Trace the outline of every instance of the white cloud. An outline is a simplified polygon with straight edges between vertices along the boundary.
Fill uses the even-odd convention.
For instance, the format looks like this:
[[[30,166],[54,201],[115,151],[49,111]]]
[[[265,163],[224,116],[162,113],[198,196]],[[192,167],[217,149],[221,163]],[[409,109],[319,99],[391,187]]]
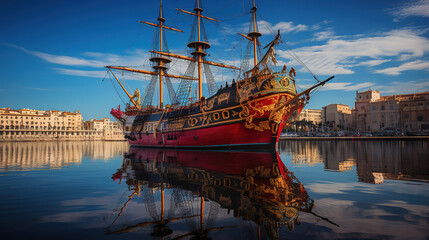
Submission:
[[[316,41],[324,41],[330,39],[335,39],[340,37],[334,35],[336,34],[331,30],[325,30],[327,31],[323,31],[314,33],[314,36],[313,40]]]
[[[425,80],[415,81],[400,81],[402,82],[397,81],[389,82],[389,84],[385,85],[377,86],[373,87],[375,88],[386,94],[388,93],[393,94],[405,94],[429,91],[429,79],[423,79]]]
[[[393,67],[379,70],[374,71],[377,73],[381,73],[394,76],[401,75],[399,74],[403,71],[412,70],[422,70],[429,71],[429,61],[415,60],[417,61],[409,62],[405,63],[397,67]]]
[[[104,78],[105,75],[106,77],[106,71],[98,71],[80,70],[73,69],[57,68],[53,68],[56,70],[61,74],[67,75],[78,76],[90,77],[99,78]]]
[[[368,82],[361,83],[357,84],[354,84],[350,82],[329,82],[324,85],[324,86],[320,88],[320,91],[336,90],[353,91],[368,88],[374,85],[374,83]],[[308,88],[314,85],[312,84],[304,84],[302,85],[298,85],[302,88]]]
[[[42,52],[29,50],[25,48],[11,44],[4,44],[6,45],[20,50],[26,53],[40,58],[48,62],[60,65],[68,66],[91,67],[97,67],[95,68],[103,67],[107,65],[119,64],[125,66],[133,66],[142,65],[147,58],[148,54],[147,50],[137,49],[127,52],[123,55],[113,54],[109,53],[91,52],[84,52],[82,55],[85,57],[76,57],[70,56],[58,55]]]
[[[273,25],[267,21],[261,20],[262,21],[257,21],[259,32],[264,35],[276,34],[279,29],[282,35],[283,34],[293,32],[298,32],[310,30],[308,26],[303,24],[296,24],[292,22],[279,22]],[[235,28],[231,27],[225,27],[224,26],[223,31],[228,34],[236,34],[237,32],[241,32],[245,34],[249,31],[249,27],[249,23],[243,23],[238,31],[233,29]],[[254,31],[251,27],[250,31]]]
[[[368,61],[361,62],[357,65],[364,66],[371,66],[369,67],[377,66],[383,63],[391,61],[389,60],[370,60]]]
[[[329,21],[325,20],[316,24],[311,27],[312,30],[318,30],[322,28],[322,25],[325,25],[329,23]]]
[[[416,16],[419,17],[429,17],[429,0],[420,0],[416,1],[409,1],[403,4],[399,7],[391,9],[388,9],[389,12],[396,17],[393,21],[399,21],[399,20],[404,18]]]
[[[75,76],[89,77],[101,79],[107,78],[108,80],[109,76],[107,73],[107,70],[102,71],[92,70],[81,70],[75,69],[57,68],[53,68],[58,71],[57,72],[61,74]],[[123,71],[118,71],[114,74],[121,80],[132,80],[141,81],[150,80],[151,76],[135,73],[130,73]],[[114,77],[110,75],[113,80],[115,81]]]
[[[105,64],[101,61],[95,60],[90,60],[81,58],[66,56],[64,56],[49,54],[41,52],[33,51],[29,51],[29,53],[42,59],[48,62],[61,65],[74,66],[80,66],[97,67],[101,67]]]
[[[380,60],[387,61],[387,58],[401,57],[399,56],[406,54],[412,58],[421,57],[429,51],[429,39],[425,37],[419,36],[420,32],[410,29],[400,29],[391,31],[373,36],[361,36],[352,40],[340,39],[330,40],[324,45],[304,47],[296,49],[295,52],[309,67],[313,71],[317,74],[329,75],[334,74],[350,74],[354,73],[352,67],[361,65],[358,60],[364,59],[367,64],[381,64]],[[278,56],[288,59],[292,59],[290,55],[287,51],[277,50]],[[374,62],[367,62],[372,60],[379,60]]]

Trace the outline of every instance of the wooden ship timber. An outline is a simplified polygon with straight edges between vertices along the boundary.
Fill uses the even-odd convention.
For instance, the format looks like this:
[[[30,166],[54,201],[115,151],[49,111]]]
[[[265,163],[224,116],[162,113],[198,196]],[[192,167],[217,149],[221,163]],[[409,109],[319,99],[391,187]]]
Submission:
[[[313,202],[309,197],[303,185],[286,167],[281,160],[277,152],[267,152],[215,151],[211,152],[197,151],[183,151],[156,149],[130,148],[123,161],[121,168],[111,177],[115,180],[124,179],[132,192],[108,230],[111,234],[137,231],[152,226],[151,236],[168,237],[173,239],[210,239],[209,234],[215,231],[221,231],[226,228],[242,228],[245,234],[251,234],[246,239],[279,239],[279,228],[285,227],[292,231],[296,225],[300,224],[300,212],[305,212],[326,220],[312,212]],[[129,224],[123,219],[118,225],[118,219],[124,214],[128,214],[125,208],[132,198],[141,196],[149,214],[153,220]],[[228,210],[234,218],[240,218],[240,225],[233,224],[215,223],[220,208]],[[189,228],[188,232],[181,235],[175,234],[169,223],[179,221],[186,222]],[[167,205],[176,209],[165,209],[165,189],[169,191],[171,202]],[[156,192],[160,192],[160,208],[156,207],[154,196]],[[150,213],[156,210],[156,214]]]
[[[195,17],[193,30],[187,47],[191,56],[184,56],[170,53],[166,46],[165,29],[175,31],[181,30],[165,26],[161,0],[158,23],[141,22],[155,27],[159,30],[155,37],[155,45],[152,50],[150,59],[154,71],[134,69],[128,67],[106,66],[108,70],[116,79],[130,99],[132,106],[128,106],[124,112],[119,109],[112,109],[111,113],[124,127],[125,136],[131,145],[158,147],[180,147],[227,148],[251,146],[251,147],[273,145],[277,143],[282,130],[302,109],[309,100],[311,91],[323,85],[333,77],[324,81],[320,81],[312,87],[297,94],[294,77],[296,73],[293,68],[288,72],[286,66],[279,72],[274,72],[269,63],[276,63],[274,49],[281,41],[280,33],[266,46],[267,52],[262,57],[259,39],[262,35],[258,30],[256,18],[257,8],[254,1],[251,10],[251,25],[248,35],[239,34],[249,41],[248,49],[253,49],[253,67],[249,69],[249,58],[243,60],[242,67],[238,68],[207,60],[207,50],[211,47],[204,31],[203,20],[218,21],[203,15],[200,0],[196,0],[194,12],[177,9],[182,12]],[[152,78],[145,91],[142,104],[138,88],[134,95],[128,93],[114,73],[115,70],[152,75]],[[218,89],[209,66],[214,66],[240,70],[239,77],[230,84]],[[171,58],[176,58],[190,62],[184,75],[175,75],[168,73]],[[157,82],[159,82],[159,106],[153,106],[152,102]],[[164,105],[163,86],[164,82],[167,87],[171,104]],[[209,96],[203,97],[203,68],[205,75]],[[170,78],[182,79],[176,91],[173,87]],[[192,85],[197,80],[196,98],[192,98]]]

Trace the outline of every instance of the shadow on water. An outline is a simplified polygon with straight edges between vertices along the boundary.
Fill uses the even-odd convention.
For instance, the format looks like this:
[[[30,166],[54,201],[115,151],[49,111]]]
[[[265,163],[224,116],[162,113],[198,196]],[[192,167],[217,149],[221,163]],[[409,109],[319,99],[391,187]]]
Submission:
[[[209,233],[231,229],[241,229],[247,239],[279,239],[279,228],[286,227],[291,231],[300,223],[300,212],[312,213],[313,201],[308,195],[302,183],[283,164],[277,152],[263,152],[183,151],[156,149],[131,148],[125,156],[121,168],[111,177],[115,180],[125,180],[130,190],[131,194],[118,212],[107,232],[109,234],[129,232],[135,231],[139,228],[151,228],[151,235],[157,237],[164,237],[169,236],[173,239],[179,239],[191,237],[191,239],[211,239]],[[118,227],[118,220],[126,213],[125,208],[132,198],[141,198],[152,220],[127,225],[123,223]],[[216,220],[220,209],[228,210],[228,215],[233,210],[233,217],[239,220],[239,224],[229,223],[225,220],[216,225]],[[169,224],[176,221],[182,221],[188,226],[186,230],[182,229],[176,234]],[[166,190],[170,195],[169,209],[167,210],[165,200]],[[157,206],[156,201],[161,201]]]

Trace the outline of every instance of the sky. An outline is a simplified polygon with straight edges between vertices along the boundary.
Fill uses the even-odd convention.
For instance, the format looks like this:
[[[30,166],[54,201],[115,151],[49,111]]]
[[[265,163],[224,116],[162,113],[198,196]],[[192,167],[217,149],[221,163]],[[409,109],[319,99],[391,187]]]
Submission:
[[[155,28],[137,21],[157,22],[159,1],[80,1],[23,0],[2,2],[0,10],[0,69],[0,106],[15,109],[27,108],[43,110],[80,111],[85,120],[109,117],[109,111],[128,99],[106,73],[105,65],[128,66],[151,70],[148,58]],[[256,0],[259,30],[263,35],[261,39],[263,47],[273,39],[273,32],[281,31],[283,41],[276,50],[277,65],[293,67],[297,70],[296,80],[300,90],[311,86],[317,81],[290,55],[289,47],[321,81],[335,74],[334,79],[313,95],[307,108],[319,109],[331,103],[339,103],[354,106],[356,91],[379,90],[381,96],[429,91],[429,0],[379,0],[375,1],[359,0],[303,0],[299,1],[273,0]],[[203,21],[210,43],[209,60],[238,66],[248,41],[236,33],[247,33],[250,16],[251,0],[240,1],[222,0],[212,1],[202,0],[204,15],[220,20],[219,22]],[[194,0],[163,0],[164,14],[167,26],[180,29],[186,33],[167,31],[168,47],[172,53],[187,54],[186,46],[191,30],[193,18],[176,10],[176,8],[193,11]],[[117,73],[118,77],[131,93],[138,87],[142,93],[149,82],[149,77]],[[226,69],[212,68],[218,87],[226,81],[231,82],[237,73]],[[173,60],[171,74],[183,74],[186,66],[184,62]],[[176,88],[179,81],[173,81]]]

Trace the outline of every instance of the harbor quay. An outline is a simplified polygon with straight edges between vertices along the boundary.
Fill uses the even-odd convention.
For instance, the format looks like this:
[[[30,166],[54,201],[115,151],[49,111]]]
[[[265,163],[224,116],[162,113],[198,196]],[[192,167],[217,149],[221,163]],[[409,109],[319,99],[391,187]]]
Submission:
[[[406,141],[413,140],[429,140],[429,136],[371,136],[355,137],[351,136],[353,137],[280,137],[280,140],[284,140],[303,141],[311,140],[316,141],[393,141],[403,141],[408,140]]]
[[[43,130],[9,129],[4,130],[0,130],[0,142],[17,141],[54,141],[58,140],[65,141],[96,141],[100,140],[107,141],[125,141],[125,139],[122,130],[111,131],[99,130]]]

